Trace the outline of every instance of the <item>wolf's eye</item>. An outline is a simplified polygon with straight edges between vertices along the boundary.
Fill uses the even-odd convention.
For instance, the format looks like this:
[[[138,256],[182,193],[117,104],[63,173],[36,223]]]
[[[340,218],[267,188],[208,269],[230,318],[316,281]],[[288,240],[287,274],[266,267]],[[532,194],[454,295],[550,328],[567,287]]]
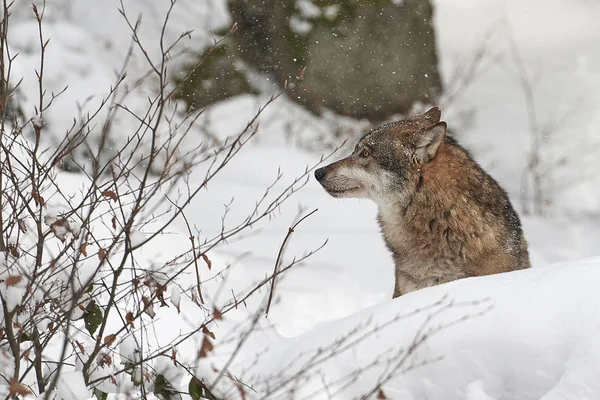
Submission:
[[[370,154],[368,150],[364,149],[363,149],[360,154],[361,157],[365,158],[369,156]]]

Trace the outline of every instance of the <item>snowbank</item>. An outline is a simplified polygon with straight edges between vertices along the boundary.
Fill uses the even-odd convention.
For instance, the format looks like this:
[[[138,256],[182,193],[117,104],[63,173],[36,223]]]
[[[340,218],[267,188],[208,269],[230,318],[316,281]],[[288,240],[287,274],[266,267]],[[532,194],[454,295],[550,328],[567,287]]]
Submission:
[[[596,289],[600,277],[600,257],[582,260],[492,276],[466,279],[415,292],[378,305],[346,318],[332,322],[296,338],[288,339],[268,352],[251,371],[260,394],[271,393],[270,398],[354,399],[380,388],[389,399],[441,399],[448,400],[519,399],[591,399],[600,397],[600,365],[596,362],[600,356],[600,292]],[[299,373],[299,379],[289,378]]]
[[[213,256],[214,271],[204,271],[207,299],[220,305],[233,288],[238,295],[272,271],[278,249],[299,208],[309,211],[318,207],[320,212],[303,223],[291,238],[285,257],[286,262],[329,239],[326,248],[281,278],[268,320],[263,318],[232,370],[246,382],[253,382],[260,398],[284,399],[296,388],[294,398],[357,398],[379,388],[390,399],[506,399],[592,399],[600,397],[598,327],[600,258],[544,267],[549,262],[598,253],[599,226],[594,219],[524,219],[524,227],[535,256],[535,269],[496,276],[468,279],[416,292],[390,302],[394,267],[377,229],[374,204],[364,201],[332,199],[312,180],[267,222],[258,224],[242,239],[221,247]],[[436,0],[436,22],[442,71],[447,81],[458,60],[472,56],[482,37],[500,21],[511,27],[528,69],[542,72],[538,95],[541,123],[549,123],[584,96],[581,113],[576,113],[547,149],[571,155],[563,170],[586,176],[596,170],[580,168],[581,154],[568,151],[584,142],[586,149],[596,144],[600,80],[597,46],[600,27],[594,20],[600,3],[588,1],[483,0],[479,1]],[[46,60],[46,83],[48,92],[69,88],[44,115],[50,146],[55,145],[80,112],[94,110],[114,80],[130,45],[130,32],[117,10],[119,1],[49,1],[44,37],[51,39]],[[333,129],[360,122],[315,117],[283,97],[264,112],[257,142],[239,155],[214,183],[191,204],[189,218],[206,236],[219,231],[225,203],[236,200],[226,223],[234,224],[244,217],[281,170],[284,178],[273,190],[281,190],[321,155],[298,150],[319,148]],[[519,198],[521,176],[529,149],[528,123],[521,89],[502,63],[493,64],[462,96],[443,110],[445,119],[453,126],[470,116],[456,134],[488,171],[502,182],[515,200]],[[165,36],[169,43],[185,30],[197,28],[191,39],[182,42],[175,65],[202,50],[212,39],[210,30],[230,24],[223,0],[200,2],[181,0]],[[14,82],[23,77],[20,95],[26,117],[33,117],[37,91],[34,71],[38,66],[37,32],[29,2],[19,1],[13,21],[12,49],[20,54],[14,64]],[[156,310],[155,348],[196,329],[211,310],[201,310],[174,284],[167,295],[170,306]],[[207,132],[221,139],[240,130],[268,98],[249,94],[216,104],[199,121],[195,138]],[[247,306],[232,313],[213,330],[219,342],[210,361],[222,365],[235,346],[234,335],[248,325],[269,291],[266,286]],[[143,14],[140,34],[153,58],[157,58],[160,21],[169,2],[136,0],[125,2],[132,20]],[[593,181],[590,189],[557,191],[556,209],[597,212],[599,195]],[[146,268],[188,247],[185,234],[165,234],[139,258]],[[154,89],[150,84],[131,94],[128,103],[132,108],[143,107]],[[148,67],[138,52],[130,64],[127,84],[147,72]],[[203,339],[199,335],[179,346],[180,357],[193,359]],[[135,125],[126,116],[116,124],[125,139]],[[76,191],[84,177],[60,173],[60,177]],[[492,56],[505,52],[506,41],[491,42]],[[187,290],[195,279],[191,271],[176,282]],[[210,362],[198,366],[199,375],[210,374]],[[198,169],[190,179],[200,183],[204,171]],[[304,370],[304,380],[289,378]],[[267,348],[256,364],[252,360]],[[6,373],[0,352],[0,370]],[[415,348],[403,359],[412,343]]]

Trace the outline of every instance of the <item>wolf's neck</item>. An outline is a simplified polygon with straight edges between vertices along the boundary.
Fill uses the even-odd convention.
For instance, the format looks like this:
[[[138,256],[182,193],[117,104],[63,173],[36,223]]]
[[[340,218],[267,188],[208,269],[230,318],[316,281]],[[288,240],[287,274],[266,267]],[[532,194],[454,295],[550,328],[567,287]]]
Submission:
[[[377,205],[379,213],[378,217],[381,224],[393,226],[397,228],[401,226],[408,228],[414,227],[418,228],[422,226],[424,221],[428,222],[439,217],[444,215],[448,217],[448,213],[456,207],[450,204],[445,204],[433,196],[421,194],[410,197],[411,199],[385,203]]]
[[[402,233],[413,238],[421,238],[425,236],[444,234],[445,228],[461,231],[467,227],[468,221],[459,223],[455,220],[459,214],[470,214],[477,211],[471,207],[467,210],[465,206],[468,202],[459,188],[450,181],[442,187],[426,181],[421,181],[409,192],[411,196],[378,203],[379,212],[378,219],[385,237],[387,238]]]
[[[383,228],[385,226],[391,226],[398,227],[404,222],[405,212],[408,212],[410,207],[407,208],[408,204],[404,204],[407,202],[395,201],[391,201],[386,203],[378,203],[378,219]]]

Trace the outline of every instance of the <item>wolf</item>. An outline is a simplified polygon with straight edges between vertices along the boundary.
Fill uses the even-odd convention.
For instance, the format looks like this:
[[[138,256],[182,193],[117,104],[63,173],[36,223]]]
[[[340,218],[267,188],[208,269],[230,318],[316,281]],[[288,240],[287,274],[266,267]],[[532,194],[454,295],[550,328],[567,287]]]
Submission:
[[[337,198],[363,198],[373,200],[378,206],[378,220],[387,248],[391,251],[395,264],[395,283],[393,298],[415,290],[467,277],[487,275],[528,268],[530,264],[528,251],[520,220],[506,193],[496,181],[482,169],[456,140],[447,134],[447,124],[440,121],[441,111],[435,107],[421,115],[383,125],[365,134],[348,157],[316,170],[314,174],[317,180],[330,195]]]

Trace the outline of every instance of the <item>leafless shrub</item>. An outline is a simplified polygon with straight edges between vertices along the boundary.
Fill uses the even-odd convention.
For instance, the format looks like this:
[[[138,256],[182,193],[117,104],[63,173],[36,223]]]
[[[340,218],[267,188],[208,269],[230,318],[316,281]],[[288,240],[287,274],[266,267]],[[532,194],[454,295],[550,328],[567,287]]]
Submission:
[[[9,113],[9,104],[20,84],[12,81],[12,67],[17,55],[12,54],[8,42],[12,4],[4,0],[0,32],[0,207],[0,396],[18,399],[30,394],[48,400],[58,392],[65,398],[82,396],[81,388],[101,400],[111,393],[128,393],[145,399],[151,392],[164,399],[183,398],[177,381],[190,378],[185,394],[192,398],[218,399],[223,394],[248,399],[254,389],[232,374],[229,369],[271,305],[279,277],[320,249],[313,249],[285,264],[282,255],[293,230],[312,213],[299,216],[282,243],[273,273],[237,292],[223,293],[229,269],[225,267],[216,275],[221,281],[214,296],[207,296],[204,289],[218,278],[206,278],[213,266],[212,250],[227,241],[238,237],[254,225],[273,216],[280,206],[305,185],[317,163],[278,190],[275,185],[283,180],[280,173],[241,222],[225,227],[226,207],[220,232],[212,236],[203,235],[189,222],[186,213],[192,203],[257,135],[259,117],[278,95],[267,100],[242,130],[221,141],[191,146],[193,128],[203,112],[183,112],[173,97],[177,89],[169,78],[168,69],[177,43],[189,35],[188,31],[169,43],[164,34],[177,0],[172,0],[163,22],[159,58],[152,57],[139,33],[140,20],[131,19],[123,1],[119,12],[131,30],[132,44],[112,87],[93,112],[81,111],[60,141],[50,148],[44,140],[49,131],[44,116],[66,89],[53,93],[45,90],[45,59],[50,47],[44,32],[45,3],[31,9],[38,28],[40,58],[36,76],[38,89],[36,105],[28,119]],[[199,317],[164,343],[154,331],[165,309],[178,316],[183,299],[195,307]],[[168,255],[167,259],[148,259],[143,250],[159,246],[176,221],[184,221],[189,237],[188,249]],[[258,296],[263,304],[238,325],[235,337],[217,338],[213,332],[222,319]],[[414,343],[390,361],[396,367],[377,382],[377,391],[394,374],[403,372],[408,354],[434,331],[420,332]],[[208,359],[216,346],[230,345],[230,357],[205,376],[196,370]],[[142,109],[131,107],[125,100],[150,81],[154,88]],[[133,127],[115,149],[115,120],[123,114],[133,121]],[[143,56],[149,71],[138,77],[127,77],[128,66],[135,51]],[[329,358],[361,341],[358,332],[333,346]],[[298,380],[321,362],[325,354],[318,355],[290,379]],[[63,179],[60,168],[81,171],[76,185]],[[191,342],[198,343],[194,354],[185,354],[178,349]],[[77,151],[87,154],[89,163],[73,156]],[[191,179],[192,170],[204,172],[200,180]],[[272,397],[281,392],[277,389],[264,395]],[[95,137],[93,127],[100,127],[100,135]]]
[[[539,108],[539,83],[542,77],[541,68],[534,71],[527,67],[512,33],[509,28],[506,37],[510,61],[503,64],[506,71],[517,83],[524,97],[528,126],[529,148],[526,165],[521,175],[521,206],[524,214],[545,215],[552,204],[554,196],[558,193],[569,188],[575,183],[591,179],[596,172],[582,173],[583,168],[578,168],[575,176],[572,170],[565,178],[564,170],[569,166],[573,167],[575,163],[587,162],[586,157],[594,154],[594,147],[587,143],[578,143],[575,137],[564,140],[565,135],[572,136],[568,129],[569,125],[581,115],[583,99],[569,104],[566,109],[559,104],[561,100],[556,99],[555,109],[550,112],[545,112]]]
[[[3,355],[0,387],[7,397],[36,393],[47,398],[57,389],[61,390],[61,377],[76,365],[83,382],[96,390],[96,395],[103,399],[112,385],[114,393],[129,387],[145,396],[148,391],[168,393],[172,385],[151,366],[150,360],[166,355],[179,369],[189,368],[176,360],[176,346],[187,338],[200,335],[209,343],[211,334],[209,326],[273,279],[269,277],[246,293],[236,294],[220,308],[206,302],[202,292],[201,269],[211,267],[210,250],[271,215],[284,202],[305,184],[313,167],[279,191],[270,186],[247,217],[235,226],[222,229],[219,235],[202,239],[189,225],[190,250],[176,255],[161,265],[147,265],[138,256],[140,249],[155,244],[177,218],[185,218],[186,207],[230,162],[258,132],[258,119],[263,111],[277,96],[266,101],[243,130],[214,147],[202,144],[193,147],[183,146],[201,113],[181,113],[172,97],[176,89],[170,82],[167,71],[174,46],[190,33],[186,32],[170,44],[161,36],[161,57],[157,60],[151,57],[138,33],[140,21],[131,20],[122,1],[120,11],[132,34],[132,45],[114,85],[94,113],[82,112],[54,149],[43,145],[47,130],[44,115],[62,93],[48,93],[45,88],[45,61],[49,43],[43,28],[45,4],[32,10],[38,25],[40,60],[36,75],[38,83],[38,102],[30,119],[8,118],[9,103],[20,84],[11,81],[12,64],[17,56],[11,53],[8,40],[12,4],[4,0],[1,25],[0,58],[2,117],[0,121],[1,156],[0,192],[2,197],[0,248],[2,255],[0,270],[1,299],[0,350]],[[206,319],[169,345],[156,347],[141,340],[152,328],[157,308],[167,305],[167,289],[171,289],[170,300],[177,309],[182,296],[192,298],[199,309],[206,311]],[[111,151],[113,124],[118,113],[123,113],[138,122],[121,148]],[[143,111],[131,109],[124,100],[147,80],[151,80],[157,87]],[[149,66],[149,72],[124,86],[128,63],[134,48],[141,53]],[[82,170],[81,186],[75,190],[60,179],[58,168],[69,162],[69,169]],[[128,337],[135,338],[133,359],[119,358],[116,349]],[[196,273],[196,285],[173,291],[178,276],[192,272]],[[195,184],[189,179],[192,168],[202,168],[206,176]],[[89,166],[72,154],[84,150],[90,158]],[[90,137],[94,124],[102,127],[98,141]],[[176,1],[172,1],[162,27],[163,34]],[[277,270],[274,275],[281,274],[303,258]],[[204,356],[211,351],[207,343]]]

